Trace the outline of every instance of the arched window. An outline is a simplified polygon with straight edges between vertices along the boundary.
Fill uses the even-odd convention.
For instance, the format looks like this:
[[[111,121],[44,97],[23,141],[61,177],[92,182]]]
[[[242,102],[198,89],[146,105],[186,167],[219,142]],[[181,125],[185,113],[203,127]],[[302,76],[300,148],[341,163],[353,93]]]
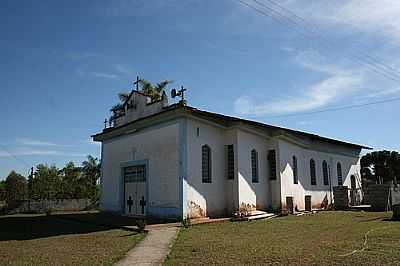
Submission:
[[[203,145],[202,148],[202,182],[205,183],[211,183],[211,176],[212,172],[211,165],[211,150],[209,146],[207,145]]]
[[[326,161],[324,160],[322,164],[323,175],[323,179],[324,185],[329,185],[328,169],[328,166]]]
[[[311,181],[311,185],[315,185],[317,184],[316,181],[316,167],[314,159],[311,159],[310,162],[310,173]]]
[[[252,182],[254,183],[258,183],[259,181],[258,164],[258,153],[254,148],[251,152],[251,164],[252,178]]]
[[[337,164],[337,171],[338,185],[341,186],[343,185],[342,173],[342,169],[341,164],[339,161]]]
[[[297,160],[296,156],[294,156],[292,157],[293,169],[293,180],[294,184],[298,184],[298,171]]]

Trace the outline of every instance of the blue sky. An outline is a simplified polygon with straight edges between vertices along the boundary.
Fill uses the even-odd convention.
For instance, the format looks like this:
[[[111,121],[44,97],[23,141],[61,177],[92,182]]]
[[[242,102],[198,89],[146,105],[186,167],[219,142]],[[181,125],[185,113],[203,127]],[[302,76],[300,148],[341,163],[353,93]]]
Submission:
[[[130,90],[137,75],[154,82],[164,79],[175,80],[171,87],[183,85],[188,88],[188,104],[209,111],[247,118],[372,146],[377,149],[400,149],[398,138],[400,127],[398,120],[399,101],[338,111],[304,115],[309,112],[400,97],[400,56],[400,3],[388,0],[308,1],[292,0],[278,1],[281,5],[294,13],[288,13],[267,0],[242,0],[267,14],[268,7],[295,18],[293,14],[307,20],[298,20],[298,27],[288,26],[288,20],[277,16],[265,16],[235,0],[213,1],[209,0],[63,1],[6,1],[0,2],[0,82],[1,86],[0,109],[0,179],[5,177],[12,168],[23,174],[28,174],[28,166],[40,163],[55,164],[60,167],[70,160],[80,164],[87,154],[100,156],[100,145],[90,142],[90,136],[102,129],[104,119],[109,116],[109,108],[118,101],[117,92]]]

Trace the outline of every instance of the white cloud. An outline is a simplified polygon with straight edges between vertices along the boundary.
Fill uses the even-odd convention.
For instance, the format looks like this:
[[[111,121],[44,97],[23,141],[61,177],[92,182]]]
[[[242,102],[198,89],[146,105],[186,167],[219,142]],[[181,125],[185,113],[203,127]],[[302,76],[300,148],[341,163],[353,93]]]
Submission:
[[[299,94],[290,96],[285,96],[266,102],[261,102],[248,95],[242,95],[234,102],[235,111],[242,115],[253,115],[257,116],[264,115],[273,115],[308,111],[322,107],[332,103],[343,97],[347,96],[360,89],[364,81],[362,72],[358,71],[357,72],[344,69],[336,65],[329,64],[324,62],[324,58],[314,51],[306,51],[298,54],[295,58],[295,62],[302,67],[310,70],[314,72],[318,72],[328,76],[320,81],[309,86]]]
[[[86,157],[87,155],[88,154],[69,152],[58,151],[52,150],[37,149],[23,148],[16,148],[18,149],[10,150],[10,152],[11,153],[0,150],[0,157],[10,157],[10,154],[12,154],[16,156],[56,156],[77,157]]]
[[[387,96],[395,95],[400,93],[400,87],[395,87],[397,88],[388,89],[384,89],[377,91],[372,92],[366,95],[365,98],[379,98]]]
[[[119,75],[114,74],[110,73],[98,72],[91,72],[92,75],[96,77],[110,79],[118,79],[119,77]]]
[[[338,98],[348,94],[358,88],[362,81],[359,77],[349,76],[339,76],[333,76],[313,85],[306,89],[303,95],[290,97],[269,102],[262,102],[260,103],[256,101],[251,97],[247,96],[240,96],[235,102],[235,109],[237,113],[244,115],[253,115],[282,114],[306,111],[325,106],[333,102]]]
[[[45,141],[31,139],[29,138],[16,138],[16,143],[20,145],[35,146],[45,146],[62,147],[69,147],[72,145],[67,145],[54,143]]]
[[[322,1],[318,0],[309,1],[291,0],[286,2],[285,6],[311,21],[316,23],[334,26],[340,26],[342,30],[344,25],[346,32],[350,30],[367,33],[375,35],[383,35],[391,39],[400,40],[400,1],[386,0],[362,0],[364,1],[354,0]]]
[[[132,69],[129,67],[125,65],[119,64],[115,64],[114,67],[116,71],[124,75],[129,76],[130,76],[134,73]]]
[[[309,126],[315,124],[315,121],[312,121],[305,120],[301,121],[298,121],[297,124],[301,126]]]

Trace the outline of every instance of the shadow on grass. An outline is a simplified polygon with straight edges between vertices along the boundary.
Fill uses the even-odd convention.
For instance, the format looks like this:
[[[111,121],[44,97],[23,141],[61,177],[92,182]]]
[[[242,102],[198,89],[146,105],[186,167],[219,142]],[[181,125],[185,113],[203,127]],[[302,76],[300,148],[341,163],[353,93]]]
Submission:
[[[120,216],[107,213],[100,213],[85,213],[63,214],[56,214],[47,216],[33,215],[17,215],[0,217],[0,241],[15,240],[25,240],[73,234],[82,234],[105,231],[113,229],[120,229],[132,232],[133,235],[140,231],[134,227],[136,224],[136,219],[133,218]]]

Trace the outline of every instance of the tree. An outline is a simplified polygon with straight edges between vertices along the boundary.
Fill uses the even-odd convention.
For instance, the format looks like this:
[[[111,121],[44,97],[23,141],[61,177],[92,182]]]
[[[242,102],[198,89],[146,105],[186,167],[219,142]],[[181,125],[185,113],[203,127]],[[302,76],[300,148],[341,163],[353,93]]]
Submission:
[[[86,186],[88,189],[87,194],[88,192],[88,197],[93,198],[97,197],[97,182],[100,176],[101,168],[101,166],[97,158],[95,158],[90,155],[88,155],[87,160],[82,162],[82,178],[84,178]]]
[[[127,100],[129,97],[130,93],[128,92],[123,92],[118,94],[120,101],[120,102],[111,107],[110,112],[111,110],[112,114],[109,120],[112,121],[114,120],[125,113],[124,104]]]
[[[364,155],[361,159],[361,171],[363,176],[366,180],[373,181],[379,184],[389,182],[393,182],[398,183],[400,176],[400,154],[395,151],[377,151]]]
[[[16,173],[15,171],[11,171],[5,181],[5,190],[7,194],[7,201],[23,200],[25,198],[27,190],[26,187],[26,179],[25,177],[21,175]]]
[[[81,175],[81,170],[80,168],[75,166],[76,165],[72,162],[68,162],[62,170],[60,171],[62,180],[61,185],[60,193],[59,193],[61,198],[66,198],[70,199],[75,198],[80,198],[82,193],[81,192],[82,188],[80,188],[79,183],[79,179]]]
[[[6,181],[4,180],[0,180],[0,201],[2,201],[6,200]]]
[[[36,166],[35,177],[33,180],[32,189],[32,198],[39,199],[54,199],[58,196],[61,186],[62,180],[60,176],[60,170],[54,165],[49,167],[43,164],[40,164]]]

